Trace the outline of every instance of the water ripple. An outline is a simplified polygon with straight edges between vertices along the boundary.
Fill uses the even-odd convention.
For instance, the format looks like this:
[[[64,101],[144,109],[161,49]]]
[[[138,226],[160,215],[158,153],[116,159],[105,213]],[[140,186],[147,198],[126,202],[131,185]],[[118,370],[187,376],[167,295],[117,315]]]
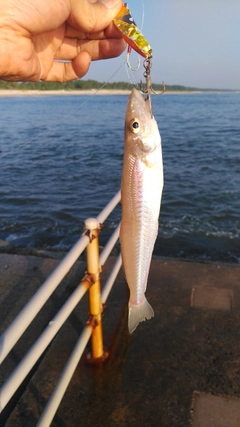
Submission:
[[[81,109],[77,109],[86,97],[2,98],[0,108],[2,122],[0,149],[2,154],[12,150],[12,154],[0,160],[0,238],[7,240],[17,246],[66,249],[71,247],[82,233],[85,217],[96,216],[120,187],[123,154],[124,120],[127,96],[108,96],[94,97]],[[172,95],[153,98],[153,110],[161,130],[165,180],[158,237],[154,254],[206,260],[221,260],[239,263],[240,257],[239,237],[240,233],[239,207],[240,193],[240,131],[239,120],[240,94],[192,94],[188,95]],[[104,243],[121,216],[120,206],[107,221],[101,236]]]

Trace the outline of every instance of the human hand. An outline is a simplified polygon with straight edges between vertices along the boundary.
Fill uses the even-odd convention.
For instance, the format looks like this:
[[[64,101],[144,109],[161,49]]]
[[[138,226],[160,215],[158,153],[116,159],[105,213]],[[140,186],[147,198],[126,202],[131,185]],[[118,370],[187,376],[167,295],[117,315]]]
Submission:
[[[88,71],[91,61],[119,56],[125,48],[125,43],[111,22],[122,6],[122,0],[0,0],[0,79],[11,81],[35,81],[39,80],[64,82],[83,77]]]

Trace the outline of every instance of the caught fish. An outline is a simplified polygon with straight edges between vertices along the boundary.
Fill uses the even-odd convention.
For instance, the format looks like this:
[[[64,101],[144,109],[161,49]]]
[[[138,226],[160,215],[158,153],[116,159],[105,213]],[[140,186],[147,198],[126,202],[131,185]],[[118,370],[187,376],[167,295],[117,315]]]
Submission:
[[[146,299],[145,295],[152,253],[158,231],[158,222],[163,184],[163,169],[161,143],[161,139],[157,123],[152,115],[149,102],[134,88],[130,95],[126,111],[124,156],[121,189],[122,207],[122,217],[120,233],[121,250],[125,275],[130,291],[128,325],[130,334],[134,331],[139,323],[154,316],[154,311]]]
[[[142,56],[149,59],[152,57],[152,49],[148,42],[136,24],[131,15],[131,13],[128,8],[127,3],[124,3],[118,14],[113,21],[116,28],[128,44],[130,46],[137,52]]]

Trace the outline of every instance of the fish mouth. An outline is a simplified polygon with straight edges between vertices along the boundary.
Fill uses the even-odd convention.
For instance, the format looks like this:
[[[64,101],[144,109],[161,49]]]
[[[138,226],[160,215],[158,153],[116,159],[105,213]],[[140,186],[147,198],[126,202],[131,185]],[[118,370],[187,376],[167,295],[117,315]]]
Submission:
[[[146,108],[151,116],[151,118],[153,118],[152,109],[151,100],[150,102],[150,97],[146,97],[148,98],[144,99],[146,107]]]
[[[129,99],[131,104],[132,112],[132,114],[133,112],[136,116],[140,110],[143,113],[141,114],[146,114],[152,118],[152,111],[150,98],[147,97],[136,89],[137,88],[133,88]]]

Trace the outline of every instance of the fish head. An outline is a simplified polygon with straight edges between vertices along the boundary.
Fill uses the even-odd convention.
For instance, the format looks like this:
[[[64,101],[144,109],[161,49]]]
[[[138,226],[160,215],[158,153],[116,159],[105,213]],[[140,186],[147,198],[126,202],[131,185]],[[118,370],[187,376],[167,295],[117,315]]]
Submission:
[[[155,152],[161,143],[161,139],[157,123],[152,114],[149,101],[144,98],[139,91],[134,88],[130,94],[126,112],[125,127],[125,145],[131,154],[143,160],[148,156],[148,160],[151,153]]]

